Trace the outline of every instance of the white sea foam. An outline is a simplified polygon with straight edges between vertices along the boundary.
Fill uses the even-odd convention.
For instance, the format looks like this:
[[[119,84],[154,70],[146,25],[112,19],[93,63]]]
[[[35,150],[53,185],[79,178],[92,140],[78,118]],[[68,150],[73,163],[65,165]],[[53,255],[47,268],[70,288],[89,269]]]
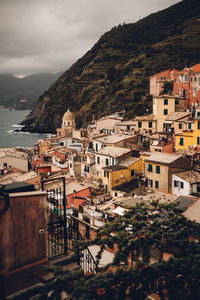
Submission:
[[[21,128],[25,127],[23,126],[25,125],[13,124],[12,127]]]

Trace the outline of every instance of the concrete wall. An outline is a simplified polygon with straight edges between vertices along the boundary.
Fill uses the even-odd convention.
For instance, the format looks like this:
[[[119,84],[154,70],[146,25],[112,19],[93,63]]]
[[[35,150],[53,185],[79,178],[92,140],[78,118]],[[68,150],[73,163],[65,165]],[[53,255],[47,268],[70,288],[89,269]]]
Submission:
[[[21,170],[25,172],[28,172],[28,159],[14,157],[8,156],[6,157],[4,157],[0,158],[0,167],[4,167],[4,163],[6,163],[8,167],[11,166],[17,169]]]

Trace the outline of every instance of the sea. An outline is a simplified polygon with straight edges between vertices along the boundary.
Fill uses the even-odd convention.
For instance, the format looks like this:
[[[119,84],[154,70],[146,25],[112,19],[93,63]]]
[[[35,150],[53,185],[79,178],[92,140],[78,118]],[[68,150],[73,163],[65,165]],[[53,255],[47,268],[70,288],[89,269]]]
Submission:
[[[17,132],[14,130],[18,129],[19,131],[22,127],[22,126],[18,124],[30,113],[30,110],[13,110],[2,108],[0,108],[0,148],[17,147],[33,147],[35,143],[37,140],[45,138],[51,136],[50,134],[41,134],[25,132]]]

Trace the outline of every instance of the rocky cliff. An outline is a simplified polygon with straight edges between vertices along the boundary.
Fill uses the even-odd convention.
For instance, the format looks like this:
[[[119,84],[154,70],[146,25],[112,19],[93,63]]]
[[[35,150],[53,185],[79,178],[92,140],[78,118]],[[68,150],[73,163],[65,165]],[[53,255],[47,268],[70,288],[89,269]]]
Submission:
[[[199,63],[200,53],[200,0],[185,0],[166,9],[153,14],[135,23],[129,24],[123,24],[113,28],[104,34],[94,46],[56,81],[38,100],[33,110],[23,122],[25,131],[38,132],[55,132],[56,128],[60,127],[62,116],[68,108],[76,114],[78,127],[91,120],[93,115],[97,118],[107,114],[122,110],[126,110],[126,118],[132,118],[136,114],[142,114],[151,103],[148,95],[149,87],[149,82],[148,77],[153,74],[168,68],[183,68],[194,64]]]

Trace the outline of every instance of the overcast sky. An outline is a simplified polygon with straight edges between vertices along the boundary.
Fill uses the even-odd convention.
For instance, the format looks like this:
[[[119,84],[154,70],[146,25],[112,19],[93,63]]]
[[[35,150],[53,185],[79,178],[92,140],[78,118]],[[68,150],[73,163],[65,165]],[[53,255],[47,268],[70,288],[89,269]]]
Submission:
[[[108,31],[113,27],[123,23],[132,23],[152,13],[168,7],[180,1],[181,0],[0,0],[0,73],[9,73],[17,75],[27,75],[36,73],[47,72],[54,73],[58,71],[67,69],[97,42],[101,35]]]

